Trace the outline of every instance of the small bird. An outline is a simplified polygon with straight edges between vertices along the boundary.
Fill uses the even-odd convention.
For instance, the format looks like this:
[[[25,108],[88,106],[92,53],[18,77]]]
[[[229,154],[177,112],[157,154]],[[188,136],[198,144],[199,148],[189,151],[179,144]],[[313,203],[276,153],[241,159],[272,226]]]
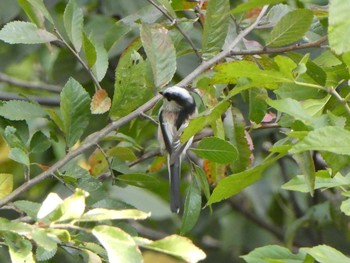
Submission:
[[[188,125],[189,119],[196,114],[196,104],[194,99],[190,92],[184,88],[177,86],[171,86],[160,92],[163,97],[163,104],[159,113],[159,119],[158,138],[161,144],[161,149],[166,151],[168,155],[167,157],[170,187],[170,207],[172,212],[179,213],[181,205],[180,188],[181,166],[181,159],[190,145],[192,144],[193,138],[190,138],[187,142],[183,144],[180,142],[180,138],[184,130]]]

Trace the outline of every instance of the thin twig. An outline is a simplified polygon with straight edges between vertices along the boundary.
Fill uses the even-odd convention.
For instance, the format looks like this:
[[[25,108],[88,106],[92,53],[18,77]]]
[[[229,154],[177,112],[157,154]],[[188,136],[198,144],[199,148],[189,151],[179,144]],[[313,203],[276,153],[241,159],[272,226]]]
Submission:
[[[48,169],[27,182],[25,182],[4,198],[0,200],[0,207],[1,207],[11,201],[24,192],[28,190],[42,181],[50,177],[50,175],[70,161],[95,145],[103,138],[111,132],[120,127],[128,123],[139,116],[141,112],[145,112],[152,108],[162,97],[159,93],[157,95],[147,102],[129,114],[111,123],[98,132],[92,134],[86,138],[80,147],[70,152],[65,156],[54,164]],[[227,56],[230,52],[249,32],[253,30],[265,13],[268,6],[264,6],[256,21],[250,26],[240,33],[227,49],[223,51],[209,60],[201,63],[198,67],[180,82],[176,85],[185,86],[187,85],[202,73],[213,65]]]
[[[230,56],[243,55],[252,55],[267,54],[271,54],[282,53],[301,49],[305,49],[309,48],[320,47],[323,43],[327,41],[327,36],[323,36],[318,40],[313,42],[300,44],[300,43],[295,44],[288,46],[285,47],[271,48],[266,47],[266,48],[258,50],[252,50],[232,51],[230,52]]]
[[[4,82],[12,85],[26,88],[33,89],[43,90],[55,93],[60,93],[62,88],[60,86],[48,84],[37,82],[32,82],[26,81],[11,77],[5,74],[0,72],[0,82]]]
[[[96,77],[92,71],[88,66],[83,60],[77,52],[67,43],[57,29],[55,29],[55,31],[58,36],[60,40],[72,53],[77,59],[83,67],[88,73],[91,77],[91,78],[96,86],[99,90],[102,89],[99,82]]]
[[[34,101],[41,105],[48,106],[59,106],[60,104],[60,100],[55,98],[48,98],[44,97],[32,96],[24,97],[5,92],[0,92],[0,100],[6,100],[4,101],[15,100]]]
[[[191,39],[181,28],[177,22],[176,18],[173,18],[169,13],[156,3],[152,0],[146,0],[151,4],[163,14],[178,30],[184,37],[191,46],[197,56],[200,60],[202,59],[200,54],[198,50]]]
[[[327,92],[336,98],[344,107],[347,113],[350,115],[350,108],[346,100],[342,98],[338,92],[337,92],[335,88],[330,88],[326,90],[328,91]]]

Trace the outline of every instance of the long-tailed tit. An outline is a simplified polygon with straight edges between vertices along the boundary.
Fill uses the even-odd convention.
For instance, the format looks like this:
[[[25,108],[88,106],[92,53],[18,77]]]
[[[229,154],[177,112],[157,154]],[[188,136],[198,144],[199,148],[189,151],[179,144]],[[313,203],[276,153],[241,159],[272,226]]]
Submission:
[[[181,165],[181,157],[192,143],[193,138],[189,139],[186,143],[182,144],[180,140],[181,135],[188,124],[189,120],[196,112],[196,103],[190,92],[183,88],[177,86],[167,87],[164,91],[159,92],[163,97],[163,105],[160,110],[159,117],[159,123],[158,136],[162,149],[167,151],[168,156],[167,157],[170,186],[170,207],[172,212],[179,213],[181,204],[180,189]]]

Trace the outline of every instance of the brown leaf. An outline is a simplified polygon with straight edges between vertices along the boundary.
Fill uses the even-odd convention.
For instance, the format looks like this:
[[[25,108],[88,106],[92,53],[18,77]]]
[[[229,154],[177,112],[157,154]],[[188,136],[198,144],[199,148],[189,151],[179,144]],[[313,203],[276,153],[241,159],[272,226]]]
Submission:
[[[108,96],[107,92],[103,89],[99,89],[94,95],[91,101],[90,109],[92,114],[102,114],[106,112],[110,109],[111,105],[111,100]]]

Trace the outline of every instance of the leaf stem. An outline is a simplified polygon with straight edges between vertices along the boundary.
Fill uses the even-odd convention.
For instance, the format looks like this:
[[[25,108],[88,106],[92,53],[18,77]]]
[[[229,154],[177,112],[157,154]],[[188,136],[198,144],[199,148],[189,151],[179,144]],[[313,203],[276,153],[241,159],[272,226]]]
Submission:
[[[337,92],[335,88],[331,87],[332,88],[327,89],[327,92],[336,98],[344,107],[347,113],[350,115],[350,108],[346,100],[342,98],[338,92]]]

